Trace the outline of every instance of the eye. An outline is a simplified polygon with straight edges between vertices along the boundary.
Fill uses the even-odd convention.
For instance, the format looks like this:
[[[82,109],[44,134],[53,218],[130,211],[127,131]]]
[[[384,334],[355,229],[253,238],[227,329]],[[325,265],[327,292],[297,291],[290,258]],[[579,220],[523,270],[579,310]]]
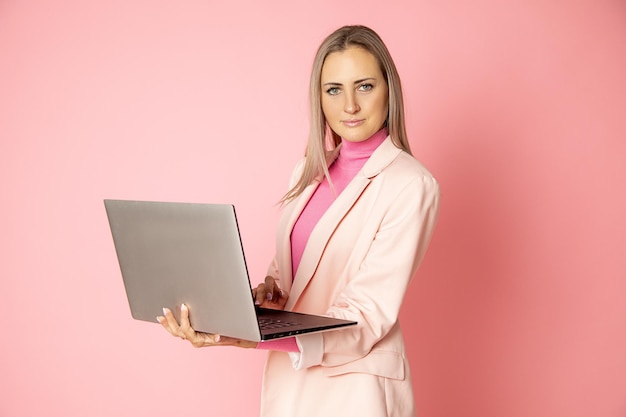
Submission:
[[[331,87],[326,90],[327,94],[331,95],[332,96],[337,95],[340,93],[340,89],[337,87]]]
[[[372,90],[375,87],[370,83],[366,83],[358,86],[358,90],[363,92],[367,92]]]

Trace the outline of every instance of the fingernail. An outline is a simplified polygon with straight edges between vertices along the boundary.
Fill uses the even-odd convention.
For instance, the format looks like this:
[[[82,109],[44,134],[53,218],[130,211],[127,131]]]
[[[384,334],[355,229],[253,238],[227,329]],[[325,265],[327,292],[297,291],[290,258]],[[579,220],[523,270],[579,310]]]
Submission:
[[[219,335],[215,335],[214,340],[216,343],[220,341],[221,340],[221,336]]]
[[[163,313],[165,316],[167,312],[167,308],[163,308]]]
[[[255,300],[254,303],[256,305],[260,305],[261,303],[257,300]]]
[[[272,299],[273,298],[272,293],[267,293],[266,298],[271,301]]]
[[[159,323],[162,323],[163,317],[161,316],[157,316],[156,319]]]
[[[182,305],[181,303],[181,310],[187,310],[187,306],[183,303]]]

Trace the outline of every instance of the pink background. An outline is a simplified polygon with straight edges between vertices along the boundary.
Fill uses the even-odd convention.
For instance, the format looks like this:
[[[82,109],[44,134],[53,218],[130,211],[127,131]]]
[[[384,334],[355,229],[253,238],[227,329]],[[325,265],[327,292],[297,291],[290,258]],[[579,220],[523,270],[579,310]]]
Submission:
[[[626,69],[626,3],[617,0],[529,1],[474,0],[400,1],[280,1],[27,1],[1,0],[0,5],[0,220],[2,335],[0,339],[0,416],[240,416],[257,414],[264,353],[231,349],[195,350],[152,325],[131,320],[101,199],[119,198],[236,203],[253,281],[260,281],[270,260],[278,211],[275,204],[285,190],[291,168],[302,152],[307,132],[307,82],[312,56],[323,36],[344,23],[364,23],[378,31],[394,54],[405,88],[409,131],[414,151],[439,179],[443,191],[440,221],[426,259],[411,287],[402,313],[420,417],[626,416]]]

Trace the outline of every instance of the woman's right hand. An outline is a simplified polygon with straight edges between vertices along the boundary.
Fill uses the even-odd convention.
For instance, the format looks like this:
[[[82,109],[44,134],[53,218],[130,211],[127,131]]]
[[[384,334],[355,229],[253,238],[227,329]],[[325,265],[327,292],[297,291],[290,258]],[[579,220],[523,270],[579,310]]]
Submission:
[[[195,331],[192,327],[189,320],[189,309],[184,303],[181,307],[180,323],[178,323],[172,312],[167,308],[163,308],[164,316],[157,316],[157,321],[172,335],[188,341],[195,347],[228,346],[232,346],[244,348],[256,348],[257,342],[233,338],[220,335],[200,332]]]
[[[265,281],[252,290],[253,297],[256,305],[265,308],[284,310],[286,304],[289,297],[288,292],[279,288],[278,284],[276,279],[270,276],[266,276]]]

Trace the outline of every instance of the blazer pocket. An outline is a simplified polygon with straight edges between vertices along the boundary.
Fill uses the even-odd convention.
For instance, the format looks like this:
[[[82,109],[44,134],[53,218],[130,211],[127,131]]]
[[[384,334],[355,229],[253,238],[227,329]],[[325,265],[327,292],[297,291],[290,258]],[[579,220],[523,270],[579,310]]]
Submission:
[[[346,364],[330,367],[323,367],[323,374],[326,376],[336,376],[349,373],[364,373],[397,380],[404,380],[405,376],[405,359],[403,355],[397,352],[387,351],[373,351],[362,358]]]

